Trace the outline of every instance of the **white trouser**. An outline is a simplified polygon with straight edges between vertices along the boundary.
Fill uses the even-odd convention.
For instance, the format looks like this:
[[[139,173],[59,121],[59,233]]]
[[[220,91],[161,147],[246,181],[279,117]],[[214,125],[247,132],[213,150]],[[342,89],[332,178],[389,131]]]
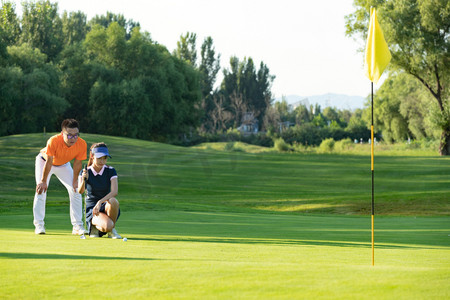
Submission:
[[[78,192],[74,192],[73,187],[73,170],[69,162],[60,166],[52,166],[47,178],[47,186],[48,188],[52,174],[55,174],[60,181],[66,188],[69,194],[70,202],[70,214],[71,222],[74,227],[76,225],[83,226],[82,217],[82,196]],[[34,222],[33,222],[35,226],[44,225],[45,208],[47,192],[41,194],[35,193],[33,208]],[[36,185],[41,181],[44,168],[45,162],[39,154],[36,158],[35,170]]]

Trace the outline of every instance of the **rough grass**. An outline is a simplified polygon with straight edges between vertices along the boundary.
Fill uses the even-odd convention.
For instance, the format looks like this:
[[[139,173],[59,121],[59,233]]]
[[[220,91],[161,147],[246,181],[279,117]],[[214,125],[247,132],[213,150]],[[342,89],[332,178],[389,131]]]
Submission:
[[[248,153],[240,151],[222,151],[192,148],[185,148],[131,139],[91,135],[84,135],[88,143],[103,141],[109,145],[113,158],[109,162],[119,172],[119,186],[123,204],[131,209],[148,208],[195,210],[236,211],[261,210],[271,212],[358,214],[370,214],[371,188],[370,155],[275,153]],[[396,156],[378,155],[375,159],[375,192],[376,214],[389,215],[450,215],[450,158],[435,156],[404,156],[401,151]],[[49,137],[40,134],[0,137],[0,213],[11,213],[31,210],[35,185],[34,174],[34,158]],[[47,206],[51,212],[67,211],[67,193],[54,176],[50,184]]]

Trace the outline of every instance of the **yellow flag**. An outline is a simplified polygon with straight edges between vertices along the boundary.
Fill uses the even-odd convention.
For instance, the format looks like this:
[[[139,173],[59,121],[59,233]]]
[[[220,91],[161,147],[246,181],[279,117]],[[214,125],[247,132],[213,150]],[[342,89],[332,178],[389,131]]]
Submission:
[[[383,33],[377,20],[376,12],[375,8],[371,8],[371,13],[369,29],[365,52],[365,66],[366,76],[373,82],[377,83],[387,65],[388,65],[391,59],[391,54],[389,50],[386,42],[384,38]]]

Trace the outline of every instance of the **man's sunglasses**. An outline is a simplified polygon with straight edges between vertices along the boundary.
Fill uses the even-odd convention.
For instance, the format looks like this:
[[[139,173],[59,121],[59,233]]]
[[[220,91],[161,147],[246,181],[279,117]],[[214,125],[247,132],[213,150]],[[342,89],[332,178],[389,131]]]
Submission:
[[[73,135],[66,133],[65,133],[68,139],[74,139],[78,138],[80,134],[78,133]]]

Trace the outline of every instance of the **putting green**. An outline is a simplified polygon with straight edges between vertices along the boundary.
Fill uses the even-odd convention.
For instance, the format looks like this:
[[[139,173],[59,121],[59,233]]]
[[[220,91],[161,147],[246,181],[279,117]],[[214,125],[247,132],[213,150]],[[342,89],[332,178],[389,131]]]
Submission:
[[[370,222],[369,217],[341,216],[299,216],[280,214],[193,212],[178,211],[125,211],[118,225],[119,232],[128,238],[127,242],[105,238],[84,240],[72,235],[68,214],[51,214],[47,216],[47,235],[34,235],[31,215],[14,215],[0,216],[0,294],[3,299],[63,298],[68,299],[93,298],[212,299],[248,298],[311,299],[407,299],[416,298],[444,299],[450,297],[450,225],[447,217],[388,217],[376,218],[376,235],[375,266],[371,267]]]

